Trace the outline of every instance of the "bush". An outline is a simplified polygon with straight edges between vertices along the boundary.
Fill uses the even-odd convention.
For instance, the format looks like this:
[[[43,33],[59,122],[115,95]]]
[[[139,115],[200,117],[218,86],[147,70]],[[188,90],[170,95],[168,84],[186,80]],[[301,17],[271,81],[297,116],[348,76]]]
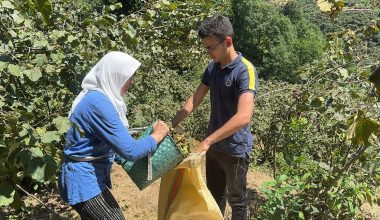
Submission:
[[[60,0],[55,1],[51,4],[50,0],[39,1],[37,6],[14,0],[0,2],[1,21],[0,26],[0,90],[4,95],[0,95],[0,207],[7,206],[20,210],[22,192],[15,188],[16,184],[35,190],[55,183],[62,157],[63,135],[68,129],[70,125],[67,115],[73,100],[81,89],[80,85],[84,76],[99,59],[110,50],[126,51],[141,61],[142,65],[136,75],[136,82],[128,94],[128,117],[132,126],[144,126],[159,118],[169,122],[183,102],[195,88],[207,63],[207,57],[199,43],[196,31],[199,21],[218,9],[213,3],[201,1],[158,1],[153,4],[148,4],[139,12],[119,19],[114,13],[120,5],[107,5],[100,11],[83,10],[76,2]],[[207,114],[197,115],[196,121],[193,116],[184,124],[197,133],[207,127]]]
[[[360,208],[365,200],[371,201],[376,192],[364,182],[357,180],[354,174],[349,174],[342,176],[337,182],[329,171],[329,167],[324,164],[313,160],[305,154],[292,159],[293,163],[292,168],[272,181],[264,183],[261,191],[268,200],[259,209],[255,215],[254,219],[291,219],[289,220],[302,219],[364,219],[364,217],[360,212]]]
[[[348,10],[340,12],[337,17],[333,20],[326,14],[321,12],[315,0],[300,0],[298,1],[289,1],[283,8],[285,14],[292,20],[298,20],[300,16],[300,11],[306,19],[315,25],[317,25],[325,35],[337,32],[344,32],[350,30],[357,31],[358,29],[362,29],[374,23],[375,20],[379,20],[380,10],[375,1],[361,0],[363,1],[345,1],[347,7],[352,8],[368,8],[373,10],[371,11],[352,11]],[[380,59],[380,50],[378,38],[374,35],[369,39],[360,39],[364,42],[358,46],[359,50],[354,49],[359,53],[363,54],[368,61],[368,63],[375,62]],[[345,48],[349,50],[349,47]]]
[[[300,69],[300,74],[304,80],[304,84],[287,84],[275,82],[261,81],[261,95],[256,100],[255,119],[254,130],[257,135],[258,142],[254,157],[256,161],[264,163],[268,160],[272,164],[276,165],[276,181],[269,183],[263,190],[267,200],[256,215],[258,219],[362,219],[360,207],[364,202],[380,204],[380,199],[375,195],[376,188],[380,182],[380,164],[378,139],[380,126],[379,117],[379,107],[374,104],[379,100],[374,95],[366,76],[370,72],[365,60],[360,57],[352,57],[341,48],[342,42],[351,42],[350,46],[356,49],[354,42],[361,43],[358,36],[347,31],[346,35],[341,35],[334,37],[335,41],[331,41],[328,51],[322,59]]]
[[[267,79],[275,79],[284,80],[290,82],[296,82],[298,78],[295,72],[297,68],[321,56],[324,45],[324,39],[322,34],[316,26],[304,19],[301,11],[297,11],[299,18],[293,20],[283,14],[281,10],[270,4],[263,1],[246,1],[234,0],[232,8],[234,15],[233,19],[236,37],[235,38],[236,48],[255,64],[261,74],[261,77]]]
[[[326,34],[327,33],[341,31],[347,28],[354,30],[361,28],[369,24],[371,20],[378,19],[379,13],[376,9],[371,12],[363,12],[343,11],[339,13],[336,19],[332,20],[328,15],[321,12],[315,0],[299,0],[297,1],[290,1],[283,7],[288,9],[290,8],[294,8],[290,10],[299,10],[303,12],[305,17],[314,24],[319,26],[321,31]],[[349,4],[353,6],[350,7],[355,7],[355,5],[368,6],[372,6],[368,1],[364,5],[357,1],[353,1]]]

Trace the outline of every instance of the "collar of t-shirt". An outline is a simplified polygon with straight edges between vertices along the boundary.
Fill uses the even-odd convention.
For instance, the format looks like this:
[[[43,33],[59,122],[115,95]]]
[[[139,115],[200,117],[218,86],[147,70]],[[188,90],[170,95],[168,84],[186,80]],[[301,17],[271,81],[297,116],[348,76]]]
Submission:
[[[230,63],[222,67],[219,62],[219,65],[220,69],[224,69],[227,68],[231,69],[238,65],[240,63],[241,63],[242,58],[242,54],[239,52],[237,52],[238,56]]]

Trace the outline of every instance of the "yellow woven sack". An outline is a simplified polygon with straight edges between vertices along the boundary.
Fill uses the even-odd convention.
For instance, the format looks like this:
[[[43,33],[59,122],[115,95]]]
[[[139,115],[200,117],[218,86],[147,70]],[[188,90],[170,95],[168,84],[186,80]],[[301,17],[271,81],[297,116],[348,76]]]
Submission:
[[[222,220],[223,217],[218,206],[207,187],[202,176],[202,165],[205,159],[205,154],[193,153],[175,168],[164,175],[161,179],[158,208],[158,220],[201,220],[205,219],[210,220]]]

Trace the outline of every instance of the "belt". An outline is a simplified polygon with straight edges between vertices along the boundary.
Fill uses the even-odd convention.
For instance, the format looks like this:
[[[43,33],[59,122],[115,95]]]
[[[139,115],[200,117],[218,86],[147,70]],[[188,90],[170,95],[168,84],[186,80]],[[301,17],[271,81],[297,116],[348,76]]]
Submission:
[[[98,157],[88,156],[83,157],[69,156],[67,157],[75,161],[83,162],[87,162],[96,160],[100,159],[104,159],[114,155],[115,153],[113,152],[109,152],[111,153],[108,153],[104,155]]]

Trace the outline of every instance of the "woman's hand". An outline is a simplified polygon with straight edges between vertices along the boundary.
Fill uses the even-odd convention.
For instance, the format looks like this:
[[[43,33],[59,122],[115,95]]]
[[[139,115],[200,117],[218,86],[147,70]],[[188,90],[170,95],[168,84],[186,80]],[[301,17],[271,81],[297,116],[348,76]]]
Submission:
[[[156,141],[158,143],[162,141],[169,132],[169,129],[166,123],[160,120],[158,120],[153,126],[153,131],[151,135]]]

